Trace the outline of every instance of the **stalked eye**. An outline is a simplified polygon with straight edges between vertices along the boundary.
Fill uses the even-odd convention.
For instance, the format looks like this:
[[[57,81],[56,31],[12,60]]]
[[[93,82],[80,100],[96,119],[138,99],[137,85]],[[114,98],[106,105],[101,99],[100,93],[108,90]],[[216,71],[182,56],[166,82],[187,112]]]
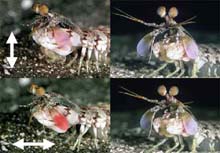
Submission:
[[[36,94],[38,96],[42,96],[46,94],[44,93],[46,93],[44,88],[43,87],[39,87],[38,89],[37,87]]]
[[[165,86],[164,85],[160,85],[162,86],[159,86],[157,92],[158,90],[159,95],[164,96],[167,94],[167,91]]]
[[[45,89],[42,87],[37,86],[39,85],[34,84],[33,83],[30,87],[29,91],[33,94],[37,96],[43,96],[45,93]]]
[[[164,6],[160,6],[157,10],[157,14],[162,18],[164,18],[166,15],[166,7]]]
[[[39,13],[39,8],[40,4],[37,4],[37,3],[33,5],[32,9],[35,13]]]
[[[172,86],[169,91],[169,95],[174,96],[178,95],[179,91],[178,87],[176,86]]]
[[[31,84],[30,89],[29,87],[29,92],[33,94],[36,94],[36,91],[38,87],[36,84]]]
[[[168,13],[169,17],[174,18],[178,15],[178,11],[176,7],[171,7]]]
[[[151,40],[152,42],[153,37],[152,33],[150,33],[146,35],[138,42],[137,47],[137,55],[140,56],[147,56],[150,52]]]
[[[33,8],[32,6],[33,11],[43,16],[47,15],[49,11],[48,7],[46,6],[48,5],[42,4],[34,4]]]

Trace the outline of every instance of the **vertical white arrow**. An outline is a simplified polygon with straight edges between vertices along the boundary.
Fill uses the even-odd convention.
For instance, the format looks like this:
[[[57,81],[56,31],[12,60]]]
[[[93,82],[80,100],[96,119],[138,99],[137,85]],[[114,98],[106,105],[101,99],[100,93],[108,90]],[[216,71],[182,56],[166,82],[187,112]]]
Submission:
[[[7,57],[7,60],[11,68],[13,68],[15,63],[17,59],[17,57],[14,57],[14,44],[17,44],[17,41],[12,31],[11,33],[6,43],[6,44],[10,44],[10,57]]]

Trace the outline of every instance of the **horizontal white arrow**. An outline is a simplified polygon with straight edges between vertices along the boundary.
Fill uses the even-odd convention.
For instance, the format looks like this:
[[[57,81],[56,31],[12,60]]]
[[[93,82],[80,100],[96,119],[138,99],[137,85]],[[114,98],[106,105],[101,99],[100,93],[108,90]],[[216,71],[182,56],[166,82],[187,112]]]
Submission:
[[[17,59],[17,57],[14,57],[14,44],[17,44],[17,41],[12,31],[11,33],[6,43],[6,44],[10,44],[10,57],[7,57],[7,60],[11,68],[13,68],[15,63]]]
[[[43,139],[43,143],[39,142],[24,142],[24,139],[22,139],[12,144],[13,145],[23,150],[24,150],[24,146],[42,146],[43,148],[43,150],[48,149],[54,145],[55,145],[55,144],[45,139]]]

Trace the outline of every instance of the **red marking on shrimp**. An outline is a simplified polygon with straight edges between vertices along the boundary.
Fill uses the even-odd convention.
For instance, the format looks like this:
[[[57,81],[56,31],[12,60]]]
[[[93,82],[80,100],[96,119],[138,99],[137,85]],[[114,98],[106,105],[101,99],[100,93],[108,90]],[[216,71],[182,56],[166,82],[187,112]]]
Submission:
[[[68,121],[66,117],[64,115],[57,113],[59,114],[57,114],[53,117],[53,121],[54,121],[56,126],[61,129],[66,131],[69,127]]]

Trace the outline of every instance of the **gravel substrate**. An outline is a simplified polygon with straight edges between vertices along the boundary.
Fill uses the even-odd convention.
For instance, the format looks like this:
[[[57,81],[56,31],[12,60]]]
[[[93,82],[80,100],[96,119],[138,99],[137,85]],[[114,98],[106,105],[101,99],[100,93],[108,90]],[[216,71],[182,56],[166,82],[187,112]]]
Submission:
[[[59,78],[104,78],[109,76],[110,70],[109,66],[106,64],[100,64],[101,71],[99,72],[96,71],[95,63],[93,59],[91,60],[89,73],[86,72],[85,65],[85,61],[83,64],[80,75],[77,75],[78,65],[78,59],[71,67],[67,67],[68,60],[71,60],[71,56],[68,57],[66,62],[64,63],[48,63],[45,58],[40,59],[43,56],[40,50],[40,46],[34,43],[32,39],[28,37],[29,33],[26,33],[19,37],[18,36],[19,44],[15,46],[15,57],[18,57],[18,60],[16,61],[15,68],[11,69],[8,64],[6,59],[9,55],[9,45],[0,45],[0,77],[8,77],[6,78],[13,77],[30,77],[34,78],[38,77],[43,77],[50,78],[48,77]],[[5,38],[0,41],[2,42],[6,42],[6,38]]]
[[[137,57],[136,52],[137,51],[132,51],[132,52],[127,48],[126,47],[128,53],[124,56],[119,56],[120,52],[114,51],[114,53],[118,52],[117,53],[118,56],[114,55],[114,62],[112,62],[111,67],[111,77],[114,78],[148,78],[148,75],[155,71],[159,66],[163,64],[163,63],[155,59],[151,59],[150,63],[149,61],[148,63],[149,57],[143,58]],[[211,44],[209,45],[201,44],[200,47],[200,51],[203,52],[210,52],[219,53],[218,55],[220,58],[220,46]],[[155,76],[153,77],[158,78],[163,78],[175,70],[175,68],[174,64],[169,64],[168,66]],[[212,66],[211,64],[207,64],[202,69],[201,68],[198,76],[201,77],[209,77],[208,75],[208,71],[207,67]],[[216,64],[212,64],[218,69],[217,74],[220,75],[220,66],[218,62]],[[184,78],[189,78],[188,71],[189,70],[186,70],[185,75],[181,76]],[[189,67],[185,65],[186,69]],[[214,75],[210,77],[215,77]]]
[[[120,130],[116,132],[112,133],[111,145],[110,146],[111,153],[143,153],[147,151],[157,144],[159,142],[163,139],[155,136],[159,136],[156,134],[152,134],[148,139],[148,133],[140,128],[131,128],[133,129],[129,129],[121,131]],[[174,146],[174,142],[171,138],[170,140],[160,147],[154,151],[152,152],[157,153],[166,153],[164,152]],[[187,144],[191,144],[190,138],[186,140],[184,140],[185,147],[183,151],[180,153],[190,153],[189,148]],[[201,151],[208,148],[205,148],[210,146],[205,144],[207,143],[203,143],[199,148],[197,151],[200,153],[212,153],[209,151]],[[215,121],[215,122],[210,121],[206,121],[205,120],[206,124],[213,123],[217,126],[215,127],[219,127],[218,124],[220,124],[220,122]],[[220,148],[220,145],[219,136],[215,138],[217,143],[218,148]],[[212,131],[216,131],[220,133],[220,129],[216,129]],[[219,153],[220,151],[215,151],[215,153]]]

